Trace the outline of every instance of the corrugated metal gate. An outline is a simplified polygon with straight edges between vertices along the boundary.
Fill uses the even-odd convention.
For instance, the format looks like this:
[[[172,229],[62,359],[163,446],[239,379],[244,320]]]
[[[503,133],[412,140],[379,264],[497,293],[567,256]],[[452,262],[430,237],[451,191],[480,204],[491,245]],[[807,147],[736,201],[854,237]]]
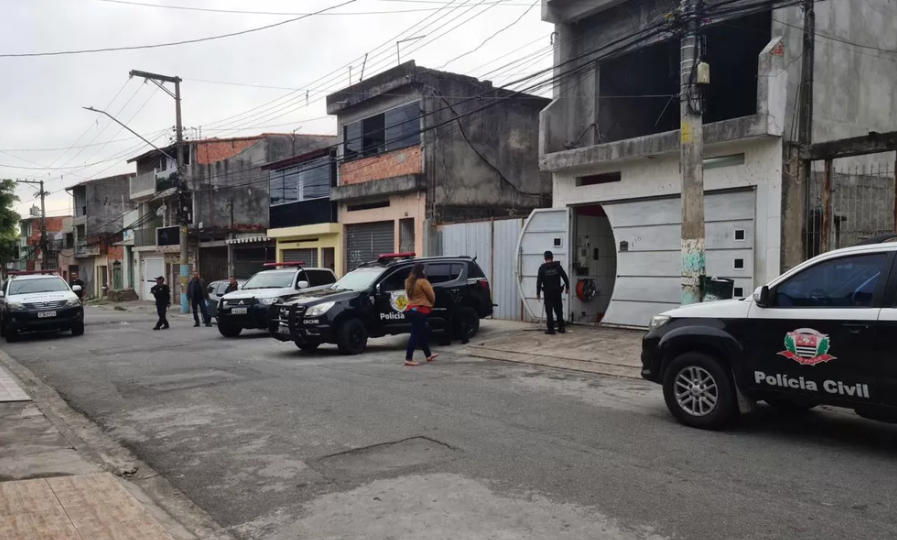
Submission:
[[[318,267],[317,254],[317,248],[307,248],[305,249],[299,249],[283,250],[283,262],[302,262],[309,267]]]
[[[477,262],[489,280],[494,303],[498,304],[494,309],[493,318],[511,320],[522,320],[521,302],[517,290],[515,272],[517,241],[523,225],[523,219],[505,219],[507,220],[486,221],[439,225],[441,256],[467,256],[476,257]]]
[[[347,250],[346,257],[348,271],[353,270],[363,263],[374,260],[381,254],[394,252],[395,246],[395,226],[393,221],[380,222],[350,225],[345,225]]]

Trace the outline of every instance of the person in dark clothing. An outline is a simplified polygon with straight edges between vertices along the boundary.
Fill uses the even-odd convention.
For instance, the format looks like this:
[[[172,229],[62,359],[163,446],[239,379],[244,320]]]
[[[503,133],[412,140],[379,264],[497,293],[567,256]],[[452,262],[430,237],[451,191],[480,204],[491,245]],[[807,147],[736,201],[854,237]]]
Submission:
[[[225,291],[225,294],[235,291],[239,290],[239,285],[235,277],[231,277],[229,281],[229,283]]]
[[[545,310],[547,322],[547,334],[551,335],[555,334],[554,323],[554,315],[557,315],[557,332],[566,333],[563,315],[562,290],[569,294],[569,281],[566,273],[559,262],[554,262],[552,251],[545,251],[544,256],[545,262],[539,267],[537,281],[537,300],[539,300],[543,290],[545,295]]]
[[[191,304],[195,323],[194,327],[200,327],[200,320],[199,315],[201,311],[203,321],[206,327],[212,326],[207,304],[209,298],[206,283],[201,279],[198,272],[194,272],[192,280],[188,283],[187,292],[188,300]]]
[[[83,299],[85,285],[83,281],[79,279],[79,276],[77,272],[72,272],[70,286],[73,287],[76,285],[80,286],[82,288],[80,290],[75,292],[79,299]]]
[[[164,283],[164,278],[160,276],[156,280],[156,284],[151,288],[150,292],[154,296],[159,319],[153,330],[168,329],[169,325],[166,316],[166,312],[171,304],[171,295],[169,286]]]

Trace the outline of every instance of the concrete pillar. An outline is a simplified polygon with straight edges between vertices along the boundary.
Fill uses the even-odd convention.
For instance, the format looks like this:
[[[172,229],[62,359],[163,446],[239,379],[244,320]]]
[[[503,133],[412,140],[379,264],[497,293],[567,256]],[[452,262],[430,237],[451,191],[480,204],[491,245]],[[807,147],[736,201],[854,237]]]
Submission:
[[[805,213],[805,205],[807,181],[799,156],[799,147],[795,144],[787,143],[783,146],[782,209],[781,271],[784,272],[798,265],[806,259],[806,248],[804,232],[806,218]]]

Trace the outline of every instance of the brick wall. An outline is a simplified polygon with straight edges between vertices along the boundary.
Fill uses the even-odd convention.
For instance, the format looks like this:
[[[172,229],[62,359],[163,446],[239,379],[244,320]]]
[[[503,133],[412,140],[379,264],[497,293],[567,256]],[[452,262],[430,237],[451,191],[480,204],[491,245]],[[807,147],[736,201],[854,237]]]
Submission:
[[[235,156],[260,141],[261,137],[247,139],[204,142],[195,144],[196,159],[196,163],[202,165],[206,165],[227,159]]]
[[[362,159],[348,162],[340,166],[340,185],[355,184],[375,180],[412,174],[418,174],[422,172],[421,161],[421,146],[414,146]]]
[[[45,220],[45,227],[48,233],[63,231],[63,223],[64,217],[47,217]],[[37,218],[31,220],[32,229],[30,239],[32,245],[39,245],[41,233],[40,220],[41,219]]]
[[[124,259],[124,246],[109,246],[108,250],[107,257],[109,261],[119,260],[120,261]]]

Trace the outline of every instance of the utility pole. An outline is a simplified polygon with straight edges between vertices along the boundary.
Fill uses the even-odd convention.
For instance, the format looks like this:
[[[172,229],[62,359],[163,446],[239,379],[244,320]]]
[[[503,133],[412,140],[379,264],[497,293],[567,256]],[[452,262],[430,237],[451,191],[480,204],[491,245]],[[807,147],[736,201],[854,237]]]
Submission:
[[[815,12],[814,8],[815,0],[804,0],[802,6],[804,14],[803,42],[800,91],[800,108],[798,132],[798,144],[801,149],[812,143],[814,81],[815,39]],[[798,184],[802,186],[805,198],[808,191],[812,173],[810,160],[803,160],[798,170]],[[828,247],[827,237],[822,245]],[[828,173],[832,167],[827,163]],[[830,226],[830,222],[824,224]],[[828,211],[825,207],[824,213]]]
[[[181,288],[180,301],[182,313],[189,313],[186,291],[189,272],[188,259],[189,232],[188,227],[192,208],[188,208],[190,199],[187,179],[185,175],[182,115],[181,112],[180,77],[163,75],[135,70],[131,70],[128,75],[141,77],[155,84],[175,99],[176,109],[176,153],[178,188],[177,201],[177,214],[180,224],[179,246],[180,250],[180,280]],[[174,94],[162,85],[165,81],[174,84]]]
[[[235,223],[234,212],[234,198],[232,195],[229,200],[230,224],[230,232],[231,243],[228,244],[227,257],[228,255],[227,266],[228,277],[235,277],[234,247],[232,242],[234,241],[236,237],[234,230]]]
[[[45,199],[46,193],[44,189],[44,181],[16,180],[19,183],[39,185],[39,194],[41,202],[40,231],[40,243],[39,243],[41,258],[39,261],[39,270],[43,270],[45,266],[45,260],[47,256],[47,242],[45,216]]]
[[[681,126],[680,163],[682,214],[681,231],[681,301],[683,305],[702,302],[702,281],[705,274],[705,224],[704,207],[702,98],[699,83],[706,83],[704,79],[699,80],[699,64],[701,56],[700,18],[703,5],[701,0],[681,0],[681,8],[684,25],[680,48],[680,106]]]

